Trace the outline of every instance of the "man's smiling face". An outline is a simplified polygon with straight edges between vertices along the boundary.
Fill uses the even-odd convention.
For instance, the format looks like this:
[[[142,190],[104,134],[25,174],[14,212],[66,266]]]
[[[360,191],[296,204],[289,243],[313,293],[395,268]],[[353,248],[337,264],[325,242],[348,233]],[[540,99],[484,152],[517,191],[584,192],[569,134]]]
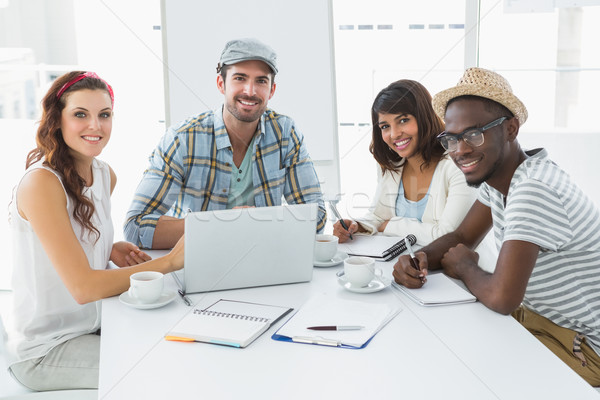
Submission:
[[[498,173],[505,158],[505,141],[503,133],[503,124],[484,131],[484,143],[478,147],[473,147],[462,140],[458,142],[456,151],[448,153],[464,174],[467,182],[471,186],[477,187],[492,178]],[[475,99],[458,99],[448,105],[445,116],[445,131],[451,134],[458,134],[470,128],[482,127],[501,116],[486,110],[483,102]]]
[[[275,90],[275,85],[272,79],[273,74],[269,67],[263,62],[251,60],[242,62],[228,66],[226,78],[225,81],[219,74],[217,84],[219,89],[225,96],[225,105],[226,111],[238,120],[242,122],[254,122],[258,120],[267,108],[268,102],[273,95]]]

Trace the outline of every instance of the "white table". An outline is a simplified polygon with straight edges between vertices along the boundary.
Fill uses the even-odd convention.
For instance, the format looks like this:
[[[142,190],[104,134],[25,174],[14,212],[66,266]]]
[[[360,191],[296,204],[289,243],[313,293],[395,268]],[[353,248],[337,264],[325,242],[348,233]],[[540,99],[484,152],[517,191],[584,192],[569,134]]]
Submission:
[[[315,269],[312,282],[297,284],[189,295],[198,306],[208,305],[220,298],[259,302],[298,308],[314,293],[332,293],[349,299],[400,303],[403,309],[364,349],[354,350],[274,341],[270,337],[283,322],[276,325],[245,349],[232,348],[201,343],[170,342],[163,339],[164,333],[190,310],[179,297],[163,308],[151,310],[134,309],[120,303],[117,297],[103,300],[103,312],[99,399],[177,399],[192,398],[215,399],[358,399],[390,398],[425,399],[599,399],[600,395],[509,316],[503,316],[489,310],[480,303],[430,308],[418,306],[391,287],[377,293],[367,294],[350,293],[339,286],[335,274],[342,266]],[[389,277],[393,263],[381,264]],[[166,284],[175,291],[175,283],[168,277]]]

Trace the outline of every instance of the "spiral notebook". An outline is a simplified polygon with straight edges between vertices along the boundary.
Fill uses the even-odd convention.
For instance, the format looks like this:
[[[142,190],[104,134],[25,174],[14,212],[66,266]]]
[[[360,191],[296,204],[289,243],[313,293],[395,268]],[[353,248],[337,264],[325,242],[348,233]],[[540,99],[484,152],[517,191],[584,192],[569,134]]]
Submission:
[[[262,304],[221,299],[205,309],[194,308],[165,335],[165,339],[173,341],[194,342],[202,342],[242,348],[250,344],[276,322],[293,310],[292,308]]]
[[[382,261],[389,261],[399,255],[406,250],[406,245],[403,238],[379,235],[370,236],[358,235],[354,235],[354,239],[338,245],[338,250],[353,256],[364,256],[379,259]],[[414,235],[410,234],[405,236],[413,246],[418,241]]]

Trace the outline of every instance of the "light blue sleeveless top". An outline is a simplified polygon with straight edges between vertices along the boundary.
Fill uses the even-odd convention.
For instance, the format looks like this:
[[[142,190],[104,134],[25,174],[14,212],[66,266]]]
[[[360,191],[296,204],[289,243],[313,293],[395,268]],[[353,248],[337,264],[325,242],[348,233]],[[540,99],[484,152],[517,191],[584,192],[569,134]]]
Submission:
[[[427,193],[421,200],[417,201],[413,201],[406,199],[404,195],[404,191],[403,182],[401,181],[399,185],[398,194],[395,206],[396,216],[400,217],[417,219],[422,223],[422,217],[429,197],[429,193],[431,188],[431,183]]]

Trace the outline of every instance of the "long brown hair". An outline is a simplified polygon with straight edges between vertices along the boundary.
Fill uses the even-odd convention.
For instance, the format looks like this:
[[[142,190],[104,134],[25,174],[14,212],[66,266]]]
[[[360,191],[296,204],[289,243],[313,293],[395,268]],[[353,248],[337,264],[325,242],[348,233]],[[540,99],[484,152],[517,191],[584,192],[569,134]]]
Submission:
[[[432,107],[432,97],[425,87],[417,81],[409,80],[400,80],[390,84],[379,92],[374,101],[371,109],[372,123],[372,139],[369,149],[380,166],[384,174],[387,170],[396,171],[402,159],[396,152],[390,149],[383,139],[379,125],[379,113],[400,114],[410,114],[415,117],[418,128],[418,140],[415,152],[420,154],[423,160],[422,168],[427,167],[434,157],[442,157],[444,150],[435,137],[444,130],[444,123],[436,114]]]
[[[109,88],[103,80],[95,77],[86,77],[71,85],[58,97],[57,95],[63,86],[86,72],[84,71],[74,71],[65,74],[56,79],[42,101],[42,115],[36,135],[36,147],[27,154],[26,168],[43,159],[43,164],[62,175],[63,185],[67,194],[72,200],[74,204],[73,218],[91,232],[95,232],[97,241],[100,234],[99,230],[92,224],[91,219],[95,211],[92,201],[83,195],[83,190],[85,186],[85,181],[78,173],[75,167],[75,162],[63,138],[61,128],[61,115],[66,103],[66,99],[70,93],[84,89],[97,90],[103,90],[110,94]]]

